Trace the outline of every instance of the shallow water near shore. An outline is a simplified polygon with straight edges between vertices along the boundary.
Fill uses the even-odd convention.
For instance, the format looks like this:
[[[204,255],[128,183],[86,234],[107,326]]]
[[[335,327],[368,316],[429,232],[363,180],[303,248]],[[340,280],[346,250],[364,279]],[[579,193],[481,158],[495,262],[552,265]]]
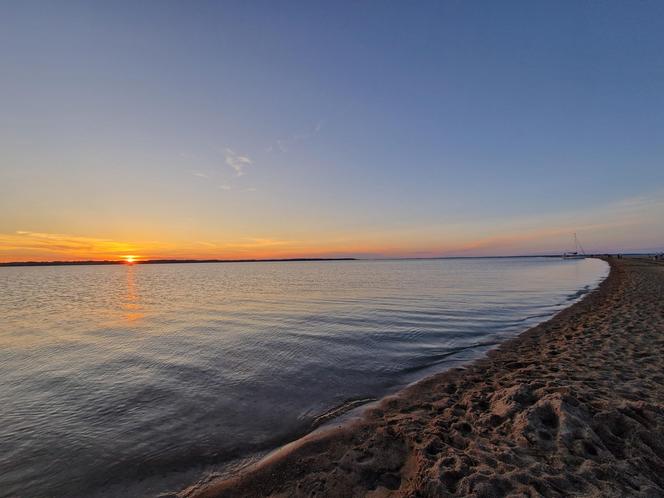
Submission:
[[[607,264],[597,259],[565,260],[554,258],[475,259],[57,267],[0,269],[0,407],[0,496],[41,496],[150,495],[176,488],[207,469],[256,452],[270,449],[309,430],[317,418],[351,400],[378,397],[425,375],[474,358],[492,346],[544,320],[582,297],[608,274]]]

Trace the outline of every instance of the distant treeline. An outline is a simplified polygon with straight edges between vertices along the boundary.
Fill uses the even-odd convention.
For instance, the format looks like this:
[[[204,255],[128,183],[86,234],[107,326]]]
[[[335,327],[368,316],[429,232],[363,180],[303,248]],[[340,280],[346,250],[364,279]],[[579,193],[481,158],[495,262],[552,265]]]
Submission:
[[[239,260],[207,259],[203,260],[195,259],[163,259],[141,260],[134,261],[130,263],[123,260],[106,260],[98,261],[94,260],[84,261],[55,261],[33,262],[10,262],[0,263],[0,267],[37,266],[70,266],[93,265],[119,265],[142,264],[163,264],[208,263],[236,263],[259,262],[303,262],[326,261],[350,261],[358,259],[356,258],[290,258],[286,259],[245,259]]]

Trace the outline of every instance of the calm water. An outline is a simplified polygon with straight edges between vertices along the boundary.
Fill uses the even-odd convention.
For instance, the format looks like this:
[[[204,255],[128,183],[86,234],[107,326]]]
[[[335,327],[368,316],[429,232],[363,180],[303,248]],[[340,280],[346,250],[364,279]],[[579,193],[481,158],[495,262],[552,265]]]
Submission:
[[[426,374],[475,357],[499,341],[544,320],[598,284],[608,274],[608,266],[599,260],[503,259],[155,265],[18,268],[0,268],[0,496],[152,496],[177,487],[226,462],[273,447],[308,430],[315,417],[351,399],[380,396]]]

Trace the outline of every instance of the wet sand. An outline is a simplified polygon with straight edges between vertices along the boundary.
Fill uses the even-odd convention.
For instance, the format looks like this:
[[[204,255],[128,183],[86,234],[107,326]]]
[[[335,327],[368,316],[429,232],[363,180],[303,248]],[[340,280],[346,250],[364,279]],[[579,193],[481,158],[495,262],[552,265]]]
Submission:
[[[466,368],[452,370],[424,380],[377,404],[356,421],[316,433],[285,447],[232,478],[197,484],[179,494],[184,497],[311,496],[479,496],[664,496],[664,264],[644,259],[611,259],[611,275],[586,298],[542,324],[505,343]]]

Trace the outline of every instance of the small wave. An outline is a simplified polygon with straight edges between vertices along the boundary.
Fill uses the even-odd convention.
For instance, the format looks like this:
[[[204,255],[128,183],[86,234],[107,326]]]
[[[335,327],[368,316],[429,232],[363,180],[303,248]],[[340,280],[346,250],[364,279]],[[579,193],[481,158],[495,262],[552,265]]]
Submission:
[[[332,409],[327,411],[320,415],[314,418],[311,425],[313,429],[317,428],[324,424],[330,420],[338,417],[361,405],[375,401],[378,398],[366,397],[368,398],[363,398],[348,400]]]
[[[467,346],[453,348],[443,353],[428,355],[420,358],[423,360],[420,364],[405,368],[401,371],[405,374],[410,374],[433,366],[443,362],[449,358],[463,351],[495,346],[501,343],[498,341],[487,341],[485,342],[477,343]]]
[[[577,299],[582,296],[590,292],[590,289],[591,291],[589,284],[578,290],[578,291],[567,296],[566,301],[571,301]]]

